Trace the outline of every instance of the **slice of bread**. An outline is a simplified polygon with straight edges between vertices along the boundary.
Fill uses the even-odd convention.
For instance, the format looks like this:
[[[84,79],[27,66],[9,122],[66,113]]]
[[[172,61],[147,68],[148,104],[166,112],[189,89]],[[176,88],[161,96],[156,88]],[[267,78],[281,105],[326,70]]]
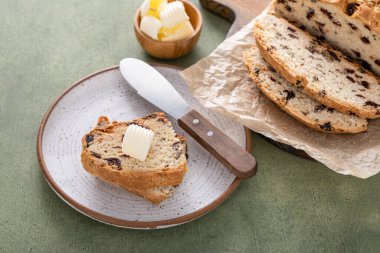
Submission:
[[[281,76],[267,63],[263,59],[257,47],[253,47],[250,51],[244,52],[244,60],[249,72],[250,76],[259,89],[272,101],[280,107],[280,108],[303,124],[311,128],[321,132],[332,133],[357,133],[367,130],[367,120],[358,117],[354,115],[343,114],[331,108],[325,106],[306,95],[302,90],[292,85]]]
[[[264,59],[286,79],[292,84],[303,88],[307,94],[326,106],[334,108],[344,113],[353,113],[363,118],[380,118],[380,78],[365,69],[357,63],[353,63],[350,58],[335,50],[285,20],[268,14],[257,22],[254,32],[257,44]]]
[[[343,52],[357,59],[364,64],[373,69],[380,76],[380,1],[346,0],[324,0],[316,1],[294,0],[274,0],[274,6],[277,14],[292,22],[296,22],[299,27],[303,26],[309,32],[315,36],[323,36],[329,44]]]
[[[114,122],[110,123],[107,117],[100,117],[97,126],[82,138],[82,151],[81,158],[83,166],[89,173],[109,183],[120,186],[145,198],[155,203],[159,202],[170,196],[174,186],[181,183],[187,170],[186,147],[186,142],[185,137],[175,134],[170,122],[163,113],[158,112],[139,119],[127,122]],[[145,161],[141,161],[123,154],[122,149],[122,143],[123,137],[128,126],[134,124],[150,129],[154,132],[154,136],[151,148]]]

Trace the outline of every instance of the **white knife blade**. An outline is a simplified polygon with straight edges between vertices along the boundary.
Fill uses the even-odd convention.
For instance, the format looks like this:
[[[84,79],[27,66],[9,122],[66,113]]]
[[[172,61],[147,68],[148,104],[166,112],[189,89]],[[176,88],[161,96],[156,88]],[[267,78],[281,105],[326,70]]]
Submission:
[[[138,93],[141,96],[173,117],[178,119],[190,111],[191,108],[169,82],[166,78],[161,75],[156,69],[143,61],[133,58],[125,58],[120,63],[120,70],[123,76],[128,82]]]

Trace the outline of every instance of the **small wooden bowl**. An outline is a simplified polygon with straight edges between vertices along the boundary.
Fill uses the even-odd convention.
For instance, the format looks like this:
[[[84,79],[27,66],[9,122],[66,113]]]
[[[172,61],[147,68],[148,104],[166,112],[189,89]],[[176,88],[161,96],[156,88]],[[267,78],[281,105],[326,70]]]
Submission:
[[[157,41],[151,38],[143,33],[140,28],[141,17],[140,12],[140,8],[136,11],[134,21],[134,28],[135,34],[142,48],[150,55],[157,58],[162,59],[172,59],[181,57],[189,53],[195,47],[198,40],[200,36],[202,25],[202,17],[200,12],[195,5],[185,0],[181,0],[184,4],[186,12],[195,31],[191,36],[184,39],[170,42]],[[174,0],[170,0],[167,2],[171,2]]]

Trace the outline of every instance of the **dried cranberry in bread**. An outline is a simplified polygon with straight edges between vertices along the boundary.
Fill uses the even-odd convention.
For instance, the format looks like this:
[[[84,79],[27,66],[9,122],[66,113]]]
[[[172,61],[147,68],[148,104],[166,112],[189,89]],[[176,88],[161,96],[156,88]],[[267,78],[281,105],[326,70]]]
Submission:
[[[274,3],[275,10],[280,16],[284,17],[290,21],[295,22],[299,26],[305,27],[307,31],[318,37],[323,36],[329,44],[351,56],[358,59],[366,65],[370,67],[380,76],[380,1],[360,0],[321,0],[317,1],[311,0],[275,0]]]
[[[259,49],[255,47],[251,50],[244,53],[244,60],[250,75],[256,85],[266,96],[283,110],[303,124],[311,128],[321,132],[332,133],[357,133],[367,130],[367,121],[354,115],[343,114],[331,108],[326,107],[308,96],[300,89],[292,85],[281,76],[267,63],[264,60],[260,54]]]
[[[173,187],[181,183],[187,170],[186,149],[185,137],[176,135],[170,122],[163,113],[155,113],[142,118],[127,122],[114,122],[110,123],[107,117],[100,117],[96,127],[83,137],[82,142],[82,151],[81,158],[83,166],[89,173],[109,183],[120,186],[149,200],[154,203],[158,203],[171,195],[173,191]],[[151,130],[154,132],[154,138],[146,160],[142,161],[128,156],[122,153],[122,140],[128,126],[133,124],[138,125]]]
[[[254,33],[256,41],[262,55],[267,62],[288,81],[292,84],[303,88],[305,92],[319,102],[329,107],[334,108],[344,113],[353,113],[363,118],[380,118],[380,78],[371,72],[364,69],[358,64],[352,62],[350,58],[335,50],[304,31],[291,24],[285,19],[276,17],[271,15],[267,15],[258,21],[255,28]]]

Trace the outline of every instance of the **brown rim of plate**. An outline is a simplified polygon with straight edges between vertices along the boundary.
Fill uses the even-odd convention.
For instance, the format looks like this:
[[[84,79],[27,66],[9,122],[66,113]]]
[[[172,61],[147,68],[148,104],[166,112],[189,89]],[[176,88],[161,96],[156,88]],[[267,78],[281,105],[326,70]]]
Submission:
[[[72,198],[61,189],[54,180],[49,172],[45,163],[42,151],[42,145],[43,135],[47,120],[48,120],[51,113],[59,101],[70,91],[85,81],[99,74],[119,68],[119,66],[118,65],[100,70],[85,77],[74,83],[61,94],[55,100],[51,105],[41,121],[37,137],[37,154],[40,166],[44,176],[50,186],[57,194],[60,197],[68,204],[75,209],[85,215],[101,222],[120,227],[129,228],[143,228],[150,229],[181,224],[186,223],[200,217],[214,209],[227,199],[240,183],[240,179],[235,177],[235,179],[224,193],[211,203],[204,207],[186,215],[176,218],[166,220],[145,222],[134,221],[130,221],[114,218],[94,211],[82,205]],[[246,135],[246,150],[251,152],[253,147],[251,137],[251,133],[248,128],[244,127]],[[183,70],[183,68],[166,64],[151,63],[152,66],[174,68],[174,69]]]

